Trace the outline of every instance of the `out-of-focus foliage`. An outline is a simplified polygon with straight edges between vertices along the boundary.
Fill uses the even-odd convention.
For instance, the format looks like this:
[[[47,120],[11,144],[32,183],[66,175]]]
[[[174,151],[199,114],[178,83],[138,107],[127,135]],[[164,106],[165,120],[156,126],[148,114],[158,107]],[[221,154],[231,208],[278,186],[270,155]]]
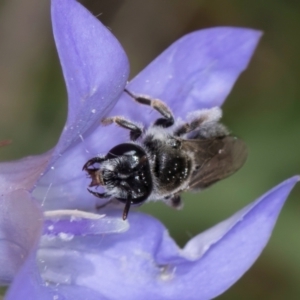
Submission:
[[[135,74],[171,43],[184,34],[197,29],[223,25],[249,27],[264,30],[264,36],[248,69],[240,78],[224,105],[224,123],[237,135],[245,140],[249,148],[249,158],[244,168],[231,178],[219,183],[201,194],[185,195],[185,207],[181,212],[174,211],[160,203],[150,204],[141,208],[162,220],[178,242],[182,245],[192,236],[225,218],[284,179],[300,172],[300,73],[300,42],[299,38],[300,20],[300,4],[296,1],[273,0],[259,1],[233,0],[213,1],[181,0],[153,0],[149,1],[131,0],[87,0],[83,3],[110,28],[120,41],[128,54],[131,64],[131,77]],[[66,118],[66,92],[51,32],[49,2],[34,0],[3,0],[0,5],[0,140],[12,139],[13,143],[0,149],[0,160],[9,160],[32,154],[42,153],[55,145]],[[285,207],[269,244],[257,263],[252,268],[236,285],[217,299],[300,299],[300,189],[296,188]]]

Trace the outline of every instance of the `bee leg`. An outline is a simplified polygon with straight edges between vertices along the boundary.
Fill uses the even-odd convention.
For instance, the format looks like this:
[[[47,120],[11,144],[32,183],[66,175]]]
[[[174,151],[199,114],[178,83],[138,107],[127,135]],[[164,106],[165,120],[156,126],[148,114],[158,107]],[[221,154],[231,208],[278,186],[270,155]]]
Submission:
[[[197,129],[201,128],[202,125],[207,124],[214,124],[218,122],[221,117],[222,113],[221,109],[217,107],[214,107],[210,109],[204,109],[197,111],[196,111],[189,115],[190,122],[184,124],[177,128],[174,133],[175,136],[180,136],[191,132]]]
[[[147,96],[141,95],[136,95],[125,89],[124,91],[137,102],[141,104],[147,105],[152,107],[162,115],[163,117],[156,120],[154,124],[156,126],[160,126],[166,128],[172,126],[174,123],[174,119],[173,115],[171,111],[164,102],[158,99],[153,99]]]
[[[174,133],[175,136],[181,136],[189,132],[190,132],[190,124],[186,123],[182,125],[175,130]]]
[[[166,197],[164,200],[165,203],[169,206],[178,210],[182,209],[183,205],[183,203],[180,195],[178,194],[176,194],[169,197]]]
[[[190,123],[186,123],[177,128],[174,132],[174,135],[177,136],[181,136],[190,132],[200,127],[206,120],[206,119],[202,117],[204,116],[200,116],[200,117],[193,119]]]
[[[143,132],[143,127],[140,126],[134,123],[123,118],[124,117],[114,116],[116,117],[111,117],[103,119],[102,122],[103,125],[109,125],[113,123],[115,123],[121,127],[126,129],[130,130],[130,138],[133,142],[134,141],[140,137]]]
[[[97,156],[99,157],[95,157],[87,161],[84,165],[82,169],[82,170],[86,170],[87,171],[89,167],[96,163],[100,163],[106,160],[106,156]]]
[[[90,193],[99,198],[108,198],[111,196],[109,194],[105,193],[101,193],[95,192],[89,189],[87,189]]]

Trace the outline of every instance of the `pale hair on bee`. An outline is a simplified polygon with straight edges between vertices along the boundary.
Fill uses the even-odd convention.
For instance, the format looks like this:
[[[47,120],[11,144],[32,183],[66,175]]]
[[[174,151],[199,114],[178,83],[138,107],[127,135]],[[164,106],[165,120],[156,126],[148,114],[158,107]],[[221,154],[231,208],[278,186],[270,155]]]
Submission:
[[[138,206],[148,201],[162,200],[168,205],[177,209],[182,207],[181,193],[188,190],[195,191],[201,190],[210,186],[214,183],[231,175],[241,168],[247,157],[247,148],[243,141],[231,135],[229,131],[220,121],[222,114],[221,108],[216,107],[194,111],[188,114],[185,120],[175,120],[173,114],[169,108],[163,101],[143,95],[137,95],[125,89],[127,94],[138,103],[150,106],[162,116],[146,129],[140,124],[120,116],[108,117],[101,121],[104,126],[114,123],[130,131],[128,143],[123,143],[115,146],[105,155],[92,158],[84,164],[83,169],[92,179],[90,187],[103,186],[104,192],[100,193],[91,189],[87,190],[98,198],[109,198],[111,202],[116,201],[124,203],[123,220],[127,218],[129,210],[132,205]]]

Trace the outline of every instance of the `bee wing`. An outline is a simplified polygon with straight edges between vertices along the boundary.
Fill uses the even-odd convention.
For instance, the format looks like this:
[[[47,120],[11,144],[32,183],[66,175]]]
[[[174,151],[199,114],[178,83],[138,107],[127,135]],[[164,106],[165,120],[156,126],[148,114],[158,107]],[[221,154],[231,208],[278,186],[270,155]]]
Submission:
[[[245,144],[243,141],[232,136],[225,136],[225,137],[206,140],[195,139],[193,140],[184,140],[183,145],[185,150],[193,152],[196,156],[194,157],[197,168],[192,175],[189,188],[194,190],[206,188],[214,183],[231,175],[241,168],[245,162],[247,157],[247,149]]]

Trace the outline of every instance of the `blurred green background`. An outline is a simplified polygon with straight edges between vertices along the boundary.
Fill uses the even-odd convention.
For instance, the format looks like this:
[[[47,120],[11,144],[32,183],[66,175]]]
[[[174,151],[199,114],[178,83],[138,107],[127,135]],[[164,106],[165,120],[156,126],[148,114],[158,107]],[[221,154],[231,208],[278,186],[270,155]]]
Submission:
[[[249,158],[242,170],[232,177],[221,182],[199,195],[184,195],[185,207],[181,212],[174,211],[160,203],[146,205],[141,209],[160,219],[169,229],[173,237],[182,245],[191,237],[229,216],[283,180],[300,172],[300,58],[300,2],[288,0],[257,1],[235,0],[211,1],[189,0],[87,0],[83,2],[118,38],[128,54],[131,64],[131,78],[136,74],[164,49],[182,35],[197,29],[223,25],[250,27],[263,30],[264,35],[247,71],[240,77],[224,106],[224,123],[237,135],[245,140],[249,148]],[[13,160],[27,155],[42,153],[55,145],[65,121],[67,108],[65,88],[52,36],[49,11],[50,1],[30,0],[1,0],[0,8],[0,140],[10,139],[14,142],[9,146],[1,148],[0,160]],[[296,187],[284,208],[268,245],[259,259],[240,281],[217,299],[300,299],[300,188]]]

